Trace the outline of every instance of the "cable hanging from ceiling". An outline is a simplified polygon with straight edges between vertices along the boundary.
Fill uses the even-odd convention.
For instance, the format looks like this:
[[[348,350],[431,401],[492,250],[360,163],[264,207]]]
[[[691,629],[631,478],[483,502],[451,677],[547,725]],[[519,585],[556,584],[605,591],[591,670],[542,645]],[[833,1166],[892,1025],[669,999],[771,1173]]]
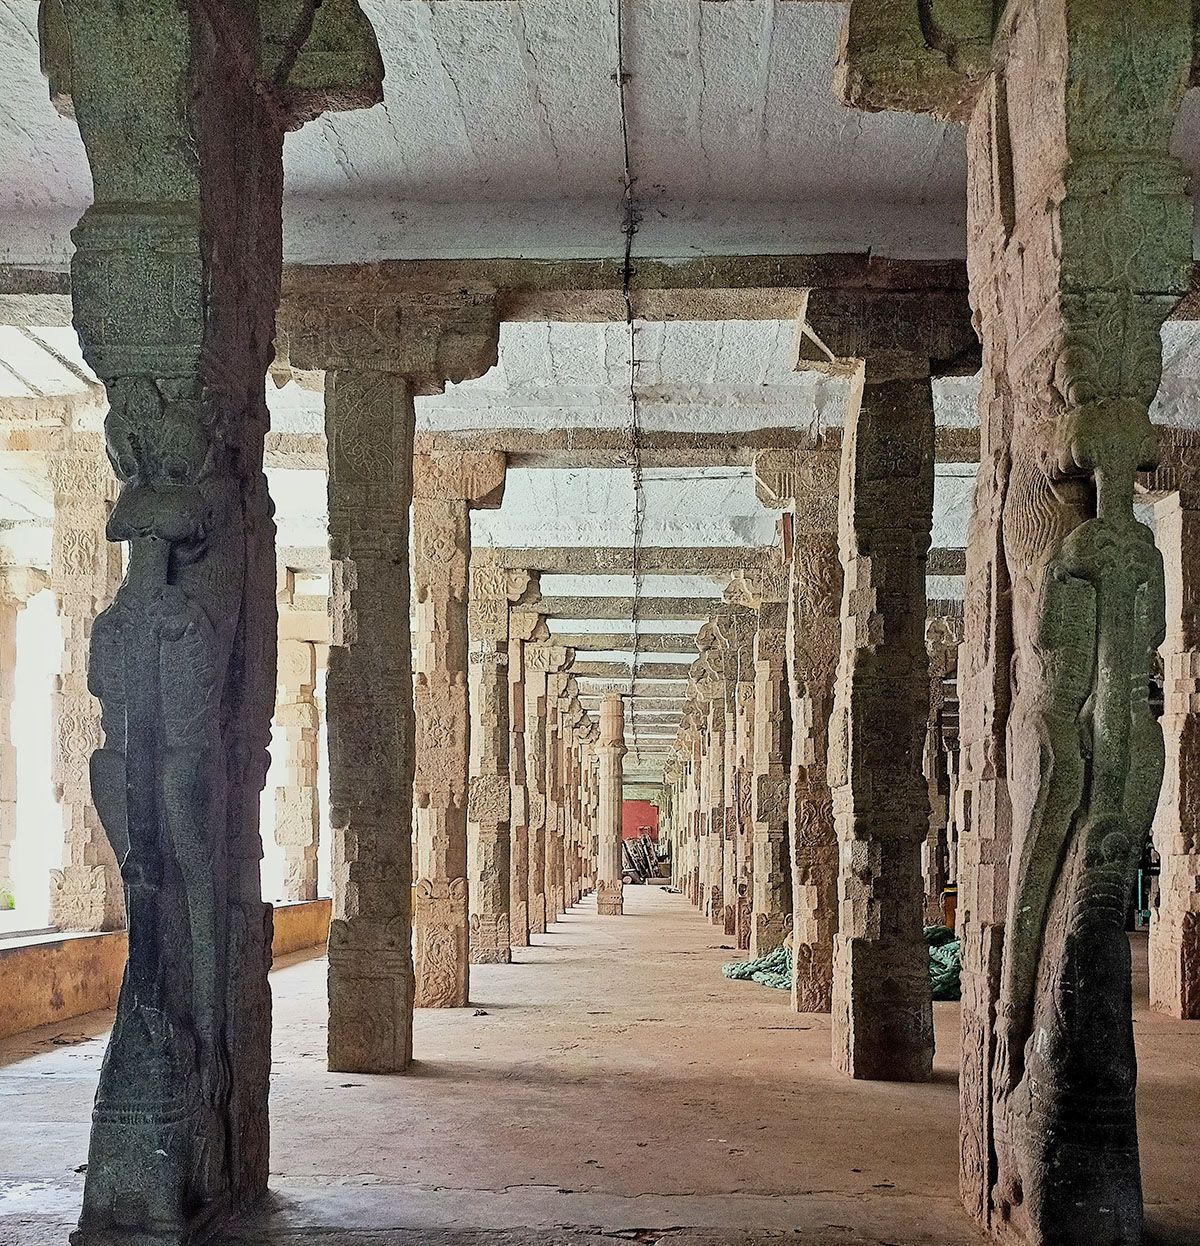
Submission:
[[[640,220],[632,168],[628,115],[627,86],[629,79],[625,59],[626,26],[624,0],[614,0],[617,63],[614,78],[617,85],[623,162],[622,230],[623,236],[622,291],[628,342],[628,395],[629,399],[628,458],[632,476],[634,503],[631,568],[633,580],[632,605],[632,647],[629,719],[635,753],[639,752],[637,719],[633,712],[633,691],[636,685],[640,638],[639,622],[642,585],[640,563],[645,517],[645,503],[641,459],[641,433],[638,388],[637,329],[632,289],[634,273],[633,247]]]

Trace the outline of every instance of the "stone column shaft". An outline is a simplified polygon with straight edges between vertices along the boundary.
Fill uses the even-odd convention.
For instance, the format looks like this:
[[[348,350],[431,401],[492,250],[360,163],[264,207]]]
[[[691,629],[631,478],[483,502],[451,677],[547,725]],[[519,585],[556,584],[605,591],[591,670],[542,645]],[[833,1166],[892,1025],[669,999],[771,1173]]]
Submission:
[[[50,583],[56,598],[63,643],[61,668],[52,695],[54,742],[52,777],[63,820],[63,868],[51,872],[50,923],[64,930],[95,931],[120,929],[125,923],[124,895],[117,859],[92,801],[89,772],[90,756],[102,746],[100,707],[88,687],[88,658],[94,617],[110,602],[121,580],[121,548],[106,539],[106,527],[117,485],[99,437],[87,438],[76,432],[66,448],[51,453],[49,466],[55,505]]]
[[[1153,913],[1150,935],[1150,998],[1154,1009],[1182,1020],[1200,1020],[1200,510],[1183,508],[1177,495],[1157,507],[1156,538],[1166,563],[1166,639],[1161,649],[1165,676],[1163,726],[1166,748],[1166,769],[1154,826],[1154,840],[1161,862],[1158,909]]]
[[[345,369],[327,373],[326,421],[329,450],[329,511],[332,625],[327,690],[334,906],[329,939],[329,1068],[349,1072],[396,1072],[406,1070],[412,1055],[413,978],[410,900],[414,735],[410,635],[409,519],[412,485],[413,394],[407,378],[394,372]]]
[[[280,750],[281,773],[275,787],[275,841],[284,853],[285,866],[282,899],[289,901],[305,901],[317,899],[318,879],[317,863],[319,832],[318,761],[319,710],[315,696],[317,663],[315,645],[302,640],[280,641],[277,667],[276,742]]]
[[[471,508],[498,506],[503,490],[506,463],[502,454],[470,451],[417,455],[414,461],[413,545],[414,625],[414,695],[416,740],[415,801],[416,806],[415,1001],[419,1007],[464,1007],[469,997],[468,825],[467,820],[471,731],[468,702],[468,571]]]
[[[12,730],[18,648],[17,643],[17,626],[20,613],[29,599],[49,583],[43,572],[27,567],[0,567],[0,908],[20,907],[21,901],[15,894],[10,855],[18,834],[18,753]]]
[[[792,883],[788,834],[788,824],[791,723],[785,653],[786,624],[785,579],[773,577],[769,592],[760,599],[758,627],[754,639],[755,671],[755,749],[752,803],[753,831],[753,879],[750,950],[752,958],[763,957],[783,944],[792,915]]]
[[[605,695],[600,704],[600,732],[597,748],[599,771],[597,910],[600,915],[621,915],[623,911],[622,854],[622,806],[623,758],[626,753],[624,730],[624,705],[620,695]]]
[[[926,949],[922,934],[923,890],[919,851],[928,831],[929,804],[921,763],[928,712],[928,663],[924,640],[926,563],[932,522],[934,427],[930,378],[876,378],[869,365],[858,374],[848,409],[843,442],[840,542],[843,573],[842,638],[828,774],[840,847],[839,924],[835,947],[832,1011],[834,1065],[853,1078],[926,1081],[932,1075],[933,1031]]]
[[[470,952],[472,963],[508,963],[511,959],[510,892],[511,861],[510,842],[511,789],[509,766],[509,687],[508,664],[509,608],[529,587],[528,572],[504,570],[496,559],[483,551],[475,551],[471,558],[469,599],[471,684],[471,774],[468,809],[468,858],[470,910]]]

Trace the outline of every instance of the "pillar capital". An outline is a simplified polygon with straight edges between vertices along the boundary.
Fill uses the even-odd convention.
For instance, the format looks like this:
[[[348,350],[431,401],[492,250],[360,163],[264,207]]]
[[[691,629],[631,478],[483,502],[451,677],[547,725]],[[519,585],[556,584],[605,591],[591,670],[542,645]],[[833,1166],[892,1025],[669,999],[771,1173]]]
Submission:
[[[49,575],[41,569],[22,565],[0,565],[0,602],[18,606],[23,605],[35,595],[50,585]]]
[[[459,501],[468,503],[472,509],[494,509],[502,503],[506,472],[506,455],[501,451],[446,451],[438,450],[414,454],[413,462],[414,482],[414,503],[429,501]]]
[[[494,290],[465,291],[443,294],[400,294],[357,284],[351,296],[343,282],[314,275],[293,286],[290,300],[280,308],[279,330],[286,340],[286,358],[293,368],[385,372],[405,377],[415,395],[442,393],[446,384],[478,378],[496,364],[498,358],[499,318]]]

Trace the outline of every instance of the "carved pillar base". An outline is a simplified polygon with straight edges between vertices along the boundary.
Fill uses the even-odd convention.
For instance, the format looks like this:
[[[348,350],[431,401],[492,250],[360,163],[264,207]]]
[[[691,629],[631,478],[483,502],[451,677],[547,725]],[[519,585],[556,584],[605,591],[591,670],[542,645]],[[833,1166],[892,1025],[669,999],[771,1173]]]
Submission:
[[[466,1007],[469,997],[469,938],[467,880],[461,877],[453,879],[420,879],[416,887],[416,904],[414,917],[415,1003],[416,1007]]]
[[[751,920],[749,948],[752,959],[758,959],[782,947],[790,925],[790,915],[751,913]]]
[[[409,944],[409,923],[403,919],[386,924],[336,919],[330,923],[328,985],[330,1017],[328,1044],[328,1068],[333,1071],[352,1073],[384,1073],[405,1071],[412,1059],[413,968]]]
[[[619,880],[614,883],[603,881],[599,882],[596,890],[598,914],[604,916],[618,916],[623,914],[623,885]]]

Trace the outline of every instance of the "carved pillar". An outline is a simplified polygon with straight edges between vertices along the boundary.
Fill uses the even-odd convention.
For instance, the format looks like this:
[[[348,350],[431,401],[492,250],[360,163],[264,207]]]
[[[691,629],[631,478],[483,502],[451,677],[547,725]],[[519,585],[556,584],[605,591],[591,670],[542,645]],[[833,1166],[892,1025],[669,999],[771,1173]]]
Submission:
[[[753,832],[753,872],[750,947],[751,956],[757,959],[782,946],[792,919],[792,882],[788,834],[788,820],[791,725],[786,666],[787,577],[780,569],[756,574],[745,599],[759,611],[754,641],[755,683],[755,724],[752,804]]]
[[[1164,676],[1164,711],[1162,719],[1166,748],[1165,776],[1154,825],[1154,841],[1161,860],[1159,906],[1152,916],[1150,935],[1150,997],[1153,1008],[1178,1019],[1200,1020],[1200,753],[1200,510],[1183,506],[1178,493],[1157,506],[1156,540],[1164,555],[1166,571],[1166,638],[1162,648]]]
[[[962,638],[962,619],[959,615],[943,614],[930,619],[926,626],[926,644],[929,666],[929,708],[923,762],[930,807],[929,827],[922,851],[922,866],[925,899],[924,920],[927,925],[942,925],[945,917],[944,891],[952,876],[950,837],[951,778],[942,728],[946,682],[954,677],[957,666],[958,647]]]
[[[19,614],[28,600],[48,585],[48,578],[42,571],[26,567],[0,567],[0,910],[15,903],[11,867],[11,851],[17,835],[17,793],[18,755],[12,731],[12,720],[17,652],[16,630]]]
[[[926,950],[922,934],[923,891],[919,852],[929,826],[928,797],[921,764],[928,710],[928,668],[924,642],[926,563],[932,522],[934,430],[930,377],[905,375],[902,361],[892,361],[897,371],[883,374],[870,362],[854,378],[843,438],[840,543],[843,574],[842,637],[830,742],[829,777],[840,849],[838,930],[835,946],[832,1004],[834,1063],[852,1078],[928,1081],[932,1071],[933,1033]]]
[[[414,927],[415,1002],[418,1007],[464,1007],[469,999],[469,916],[467,870],[467,801],[469,771],[467,568],[470,549],[470,509],[499,506],[504,486],[505,462],[503,454],[483,452],[420,454],[414,457],[413,542],[415,769],[416,871]]]
[[[328,96],[349,108],[380,99],[381,68],[371,29],[353,3],[340,6],[337,47],[320,46],[319,67],[304,44],[314,11],[289,13],[280,27],[258,6],[223,6],[160,0],[122,6],[67,0],[43,7],[42,50],[55,98],[69,94],[91,165],[96,198],[73,233],[72,301],[84,354],[107,388],[106,439],[121,491],[108,522],[108,537],[128,544],[127,577],[90,632],[89,685],[102,705],[103,746],[91,755],[92,796],[122,872],[128,907],[128,961],[94,1106],[78,1246],[138,1243],[179,1246],[207,1237],[265,1193],[268,1170],[271,910],[261,898],[259,802],[265,782],[275,678],[275,555],[262,453],[268,422],[265,393],[280,270],[283,131],[320,112]],[[98,863],[70,858],[58,892],[72,894],[71,868]],[[88,528],[102,566],[96,518]]]
[[[846,45],[842,90],[858,105],[949,112],[968,119],[968,260],[972,299],[984,346],[981,465],[970,545],[962,727],[971,828],[961,844],[960,910],[964,932],[961,1187],[967,1207],[983,1227],[1037,1246],[1122,1246],[1142,1239],[1142,1202],[1134,1102],[1136,1081],[1125,914],[1162,775],[1162,740],[1145,698],[1152,649],[1163,635],[1162,561],[1131,509],[1135,468],[1150,465],[1156,452],[1147,413],[1160,379],[1160,325],[1189,285],[1193,217],[1181,164],[1169,155],[1171,134],[1194,64],[1193,7],[1177,0],[1118,6],[1095,0],[1037,0],[1007,8],[998,28],[993,5],[977,0],[925,45],[920,81],[899,84],[893,74],[923,38],[922,13],[894,11],[884,25],[878,0],[855,0]]]
[[[318,760],[319,712],[315,697],[317,663],[315,644],[298,640],[280,640],[278,655],[275,731],[281,774],[275,788],[275,841],[284,852],[283,900],[301,901],[317,899],[317,862],[319,831]]]
[[[62,632],[62,660],[52,697],[55,746],[52,761],[53,784],[63,820],[63,868],[51,872],[49,923],[65,930],[92,931],[120,929],[125,923],[125,902],[118,862],[92,799],[88,764],[93,753],[102,747],[101,710],[89,687],[87,667],[93,620],[111,600],[121,580],[121,546],[106,540],[106,529],[117,482],[105,458],[102,438],[73,432],[66,447],[50,452],[49,471],[54,497],[54,521],[50,584],[54,593]]]
[[[536,612],[513,610],[509,616],[509,654],[510,802],[510,934],[512,946],[529,946],[531,930],[531,853],[531,778],[527,763],[526,651],[528,641],[545,639],[548,633],[545,623]]]
[[[720,894],[710,918],[728,935],[736,937],[738,929],[738,892],[748,841],[738,833],[743,790],[749,798],[752,778],[748,768],[753,758],[745,729],[739,736],[740,718],[748,720],[753,694],[754,668],[753,645],[757,619],[754,609],[736,603],[736,594],[726,593],[728,603],[714,615],[713,628],[719,644],[720,700],[713,711],[721,715],[722,758],[718,856],[720,873],[714,884]]]
[[[525,646],[526,775],[529,786],[529,905],[531,933],[545,933],[547,923],[553,921],[556,915],[552,910],[552,894],[549,888],[549,819],[552,815],[549,794],[551,760],[549,724],[552,700],[547,682],[569,666],[575,656],[573,650],[547,643],[544,637]]]
[[[754,461],[759,500],[784,509],[785,549],[790,553],[786,657],[792,710],[791,773],[789,800],[793,878],[793,1007],[800,1012],[829,1012],[832,998],[834,940],[837,928],[838,888],[838,847],[827,775],[829,725],[840,644],[841,567],[838,555],[837,521],[840,442],[832,437],[809,449],[792,452],[761,452]]]
[[[598,775],[599,757],[597,750],[599,736],[597,724],[593,720],[589,720],[583,755],[585,806],[584,870],[582,881],[584,895],[595,890],[598,874],[599,842],[599,779]]]
[[[472,963],[508,963],[511,959],[510,902],[510,817],[508,644],[510,603],[516,603],[530,587],[529,572],[505,570],[493,554],[477,550],[471,556],[469,605],[471,724],[471,772],[468,806],[468,859],[470,915],[470,955]]]
[[[621,915],[623,911],[622,853],[622,812],[623,758],[627,752],[624,733],[624,704],[619,694],[603,696],[600,706],[600,731],[597,749],[599,760],[599,801],[597,893],[597,912],[601,915]]]
[[[413,299],[367,291],[371,303],[344,305],[325,286],[297,298],[286,321],[293,364],[326,367],[326,424],[329,458],[332,641],[327,682],[334,902],[329,944],[329,1063],[332,1070],[368,1072],[402,1071],[410,1061],[414,978],[411,948],[412,816],[415,770],[409,562],[409,515],[413,484],[413,395],[439,392],[447,382],[481,375],[496,361],[498,322],[491,298],[468,293]]]

